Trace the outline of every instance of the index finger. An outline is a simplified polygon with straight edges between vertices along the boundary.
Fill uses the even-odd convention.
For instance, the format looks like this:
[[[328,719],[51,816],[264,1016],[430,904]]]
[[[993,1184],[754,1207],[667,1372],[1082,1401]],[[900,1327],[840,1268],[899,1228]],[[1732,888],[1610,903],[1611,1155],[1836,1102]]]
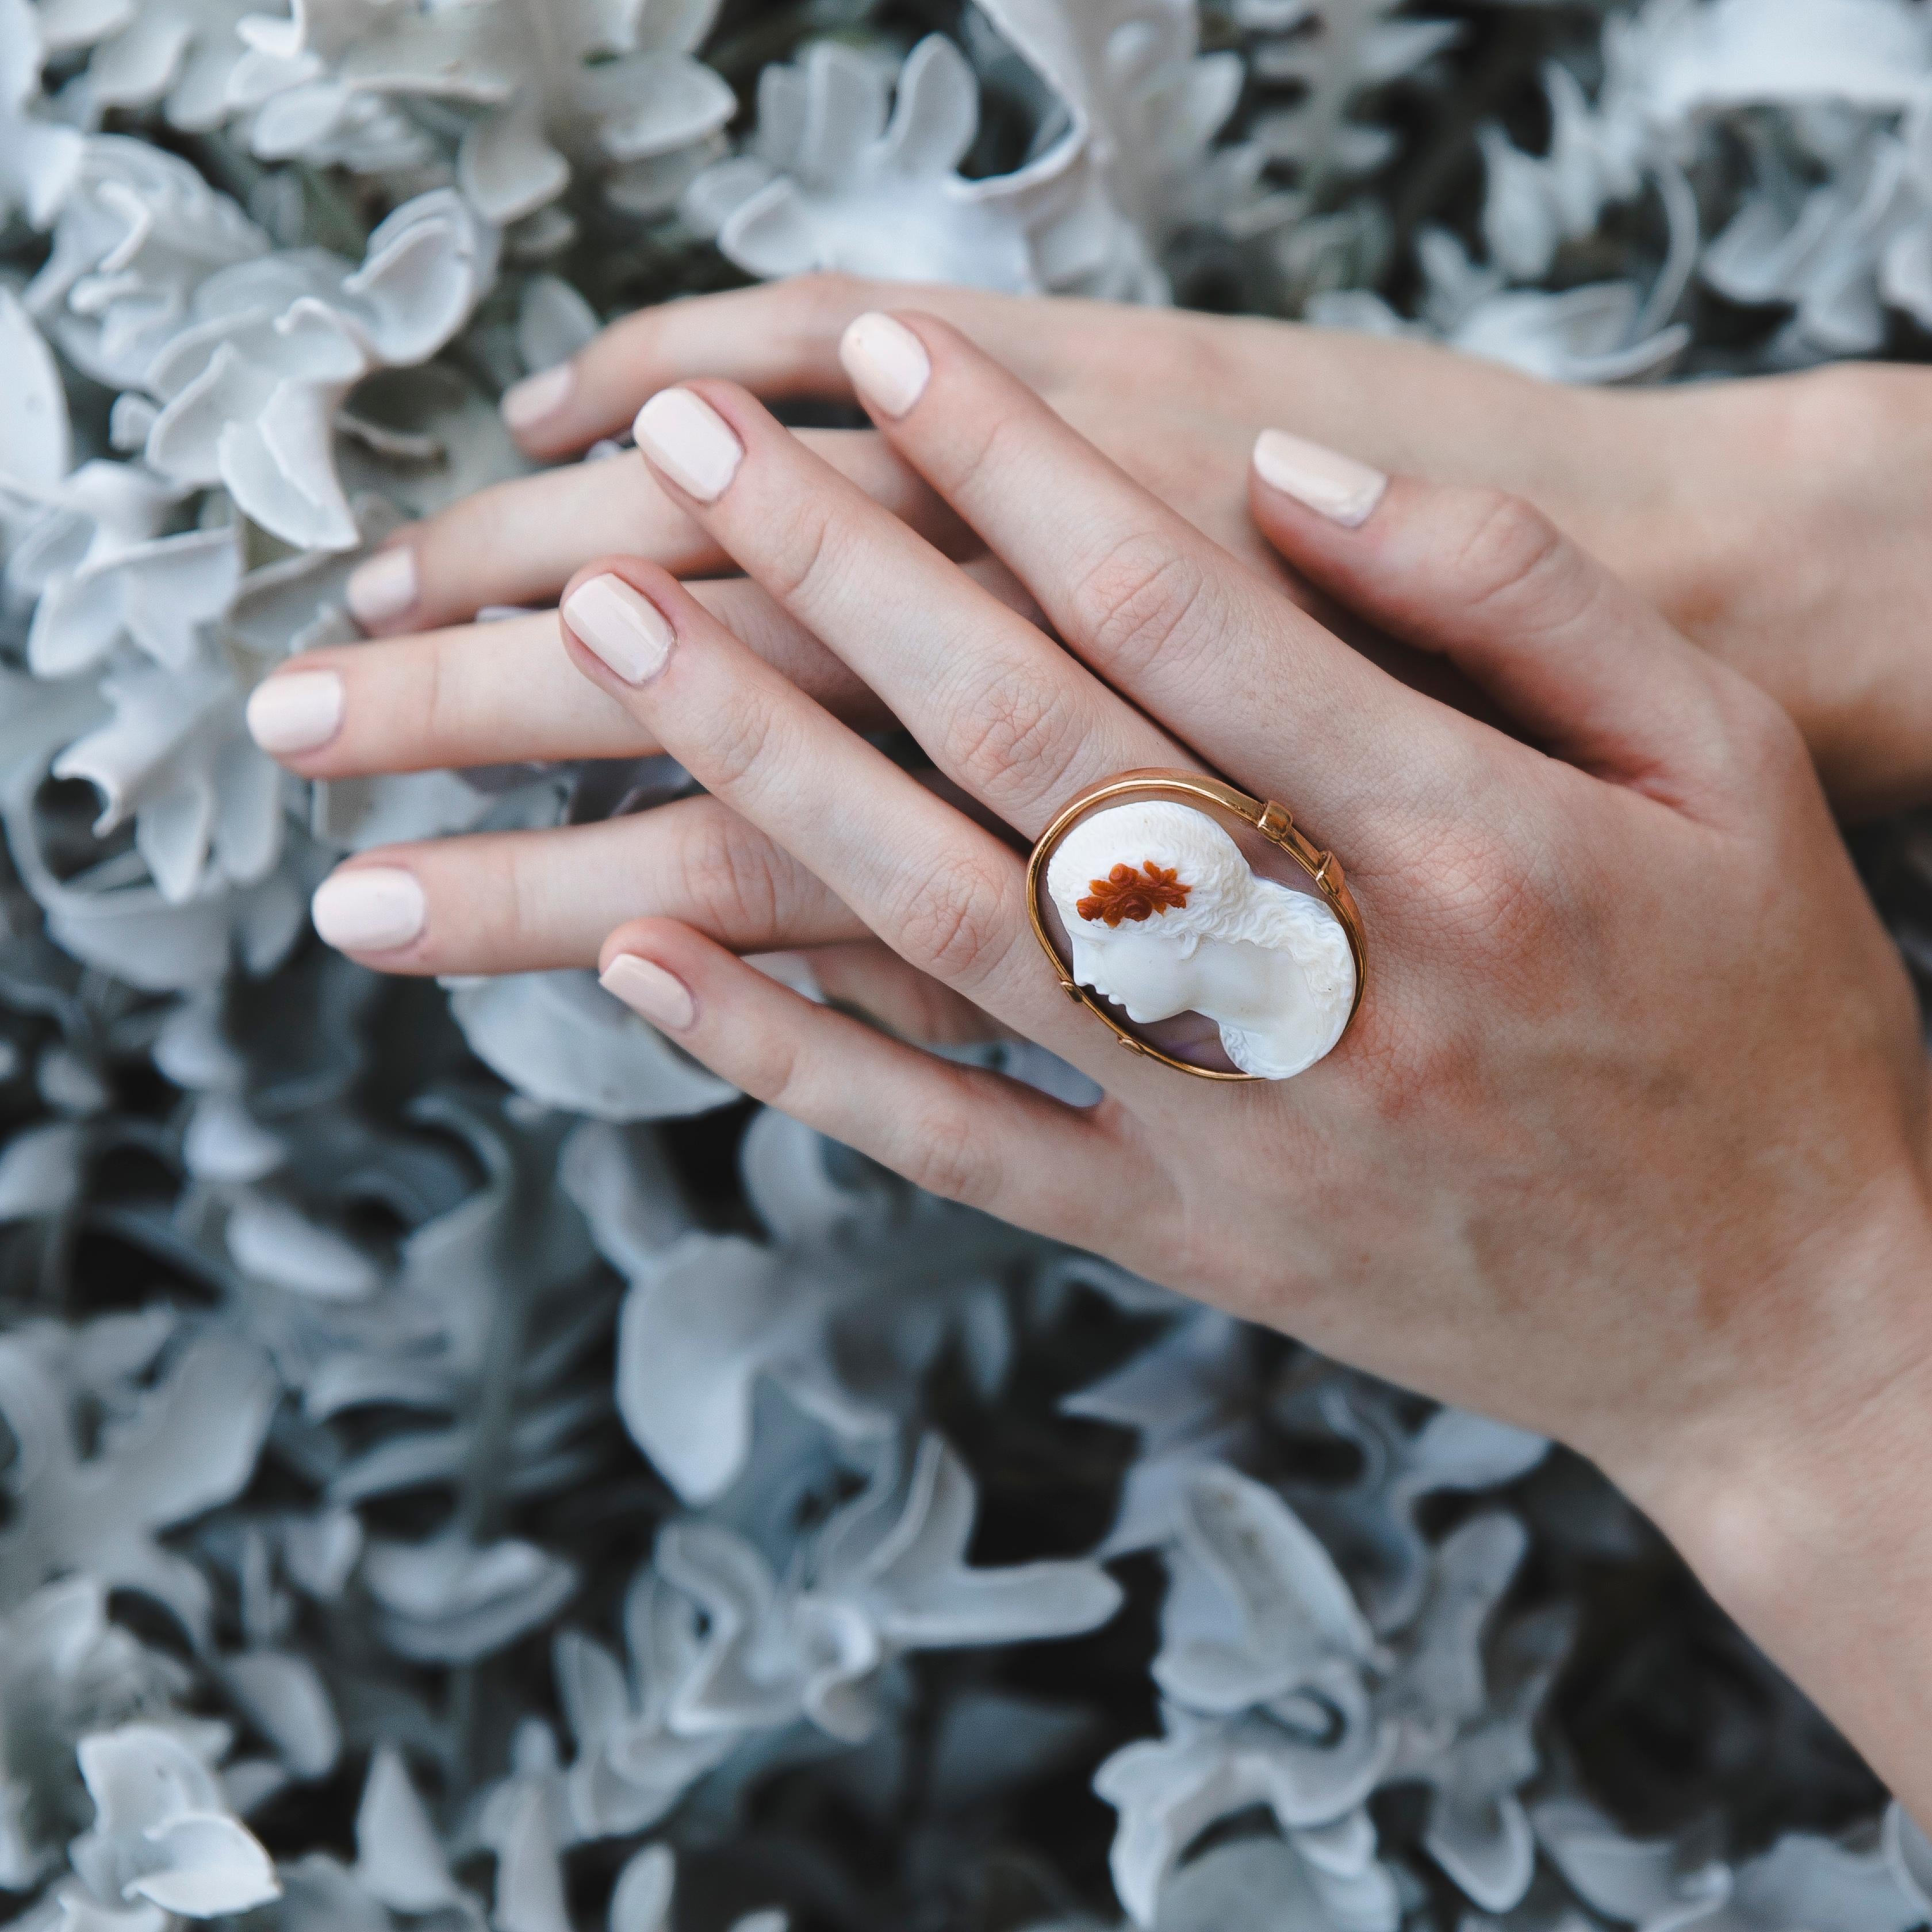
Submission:
[[[1031,391],[958,332],[927,316],[870,314],[853,324],[843,346],[848,366],[883,432],[1022,581],[1070,650],[1220,770],[1253,790],[1313,807],[1333,831],[1337,811],[1358,822],[1378,814],[1454,736],[1461,721],[1398,685],[1181,517],[1079,435]]]

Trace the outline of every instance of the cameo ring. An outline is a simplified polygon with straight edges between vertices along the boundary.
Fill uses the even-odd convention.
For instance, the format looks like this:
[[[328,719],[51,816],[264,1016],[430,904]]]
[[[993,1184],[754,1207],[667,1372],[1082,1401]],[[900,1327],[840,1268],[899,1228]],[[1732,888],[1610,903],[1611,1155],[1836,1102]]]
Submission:
[[[1068,995],[1093,1012],[1129,1048],[1186,1074],[1220,1081],[1287,1078],[1316,1064],[1337,1044],[1363,1002],[1367,967],[1361,921],[1339,860],[1298,831],[1287,809],[1200,772],[1155,769],[1125,772],[1084,789],[1058,813],[1034,847],[1027,873],[1032,929]]]

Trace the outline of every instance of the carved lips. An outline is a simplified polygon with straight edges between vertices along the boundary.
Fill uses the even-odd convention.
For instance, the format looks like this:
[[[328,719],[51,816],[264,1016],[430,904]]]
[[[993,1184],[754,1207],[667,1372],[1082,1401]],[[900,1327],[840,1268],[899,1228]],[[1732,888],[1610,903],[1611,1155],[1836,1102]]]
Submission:
[[[1077,901],[1076,909],[1082,919],[1116,928],[1124,920],[1138,923],[1167,910],[1184,909],[1192,886],[1177,880],[1178,868],[1162,868],[1150,860],[1137,868],[1124,862],[1115,863],[1106,878],[1090,880],[1090,896]]]

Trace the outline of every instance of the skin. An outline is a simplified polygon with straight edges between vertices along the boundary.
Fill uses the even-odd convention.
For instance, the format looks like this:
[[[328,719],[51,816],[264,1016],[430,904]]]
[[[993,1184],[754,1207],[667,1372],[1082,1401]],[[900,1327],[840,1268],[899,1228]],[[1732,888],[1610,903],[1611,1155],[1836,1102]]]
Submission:
[[[1932,1573],[1932,1531],[1909,1484],[1932,1384],[1927,1093],[1914,1005],[1902,967],[1851,869],[1798,731],[1764,692],[1683,636],[1520,498],[1398,476],[1359,528],[1342,527],[1250,477],[1255,527],[1322,597],[1470,679],[1522,735],[1496,730],[1388,676],[1114,465],[1008,373],[940,320],[905,314],[932,365],[924,393],[880,432],[1026,589],[1052,634],[974,580],[730,382],[692,382],[745,452],[728,488],[700,503],[656,471],[665,499],[904,722],[948,790],[922,785],[802,689],[658,565],[632,555],[590,562],[563,588],[613,574],[654,604],[674,635],[661,670],[627,684],[565,626],[554,659],[705,785],[704,814],[733,813],[830,898],[917,975],[1082,1068],[1106,1092],[1086,1111],[932,1057],[748,968],[737,936],[692,915],[629,920],[603,942],[610,982],[724,1078],[937,1191],[1070,1241],[1407,1384],[1557,1436],[1595,1460],[1672,1535],[1718,1597],[1842,1726],[1907,1805],[1932,1812],[1923,1738],[1932,1709],[1918,1606]],[[1126,1054],[1059,991],[1027,926],[1021,842],[1083,785],[1126,768],[1200,764],[1291,806],[1306,833],[1342,856],[1369,932],[1367,997],[1336,1050],[1294,1082],[1210,1086]],[[435,898],[424,938],[371,964],[423,970],[446,914]]]
[[[1411,681],[1480,711],[1484,700],[1453,668],[1340,609],[1281,557],[1250,517],[1241,478],[1256,431],[1282,426],[1344,447],[1382,467],[1526,496],[1665,611],[1683,634],[1766,688],[1796,721],[1841,817],[1932,800],[1932,674],[1916,642],[1926,572],[1916,479],[1932,466],[1932,377],[1863,364],[1797,376],[1642,392],[1573,390],[1428,346],[1278,323],[933,288],[917,297],[1004,363],[1131,475],[1239,558]],[[890,723],[889,708],[856,674],[748,578],[633,453],[496,486],[394,536],[416,562],[417,600],[376,626],[382,646],[310,652],[299,668],[334,672],[346,686],[343,724],[332,742],[287,760],[304,775],[329,778],[545,758],[644,756],[660,750],[648,730],[556,662],[548,615],[478,626],[464,621],[485,604],[551,603],[584,562],[608,550],[645,556],[700,581],[696,593],[749,645],[842,718],[869,730]],[[861,922],[784,851],[706,800],[610,824],[453,840],[368,856],[414,872],[430,905],[422,941],[386,963],[401,971],[463,974],[590,965],[609,928],[629,916],[692,920],[741,950],[802,949],[826,990],[926,1039],[982,1038],[986,1020],[869,944]],[[836,344],[854,316],[906,293],[839,276],[813,277],[643,310],[610,327],[575,358],[565,402],[517,434],[532,456],[564,458],[623,428],[650,394],[691,375],[724,374],[770,401],[853,398]],[[806,432],[806,445],[1022,610],[1028,595],[937,491],[874,432]]]
[[[1932,681],[1916,635],[1928,585],[1918,481],[1932,463],[1932,379],[1920,370],[1858,364],[1792,376],[1641,391],[1570,389],[1430,346],[1280,323],[934,287],[916,292],[836,276],[815,276],[641,310],[609,328],[576,358],[566,401],[517,434],[530,454],[562,459],[626,428],[638,406],[662,387],[698,375],[736,379],[767,401],[850,398],[836,345],[854,316],[909,300],[958,326],[1150,490],[1257,570],[1293,590],[1293,574],[1252,526],[1239,481],[1256,433],[1273,425],[1345,448],[1382,468],[1526,496],[1660,608],[1684,635],[1767,689],[1798,722],[1840,815],[1860,816],[1932,799]],[[548,604],[581,564],[607,550],[646,556],[686,575],[729,568],[716,544],[629,456],[499,485],[393,538],[416,554],[421,596],[376,628],[392,635],[457,625],[490,603]],[[868,434],[818,432],[807,439],[820,454],[956,555],[973,553],[977,541],[886,442]],[[851,682],[765,611],[754,627],[802,670],[807,688],[842,710],[861,701]]]

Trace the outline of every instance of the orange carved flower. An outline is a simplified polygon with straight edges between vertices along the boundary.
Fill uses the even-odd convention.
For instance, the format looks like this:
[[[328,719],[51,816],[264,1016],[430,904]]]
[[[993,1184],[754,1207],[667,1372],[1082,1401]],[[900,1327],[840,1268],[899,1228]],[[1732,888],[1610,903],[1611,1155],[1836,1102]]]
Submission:
[[[1177,880],[1177,868],[1163,868],[1149,860],[1138,869],[1124,862],[1114,864],[1106,878],[1090,880],[1090,896],[1078,901],[1076,910],[1082,920],[1103,922],[1112,929],[1124,920],[1140,923],[1156,914],[1184,908],[1192,886]]]

